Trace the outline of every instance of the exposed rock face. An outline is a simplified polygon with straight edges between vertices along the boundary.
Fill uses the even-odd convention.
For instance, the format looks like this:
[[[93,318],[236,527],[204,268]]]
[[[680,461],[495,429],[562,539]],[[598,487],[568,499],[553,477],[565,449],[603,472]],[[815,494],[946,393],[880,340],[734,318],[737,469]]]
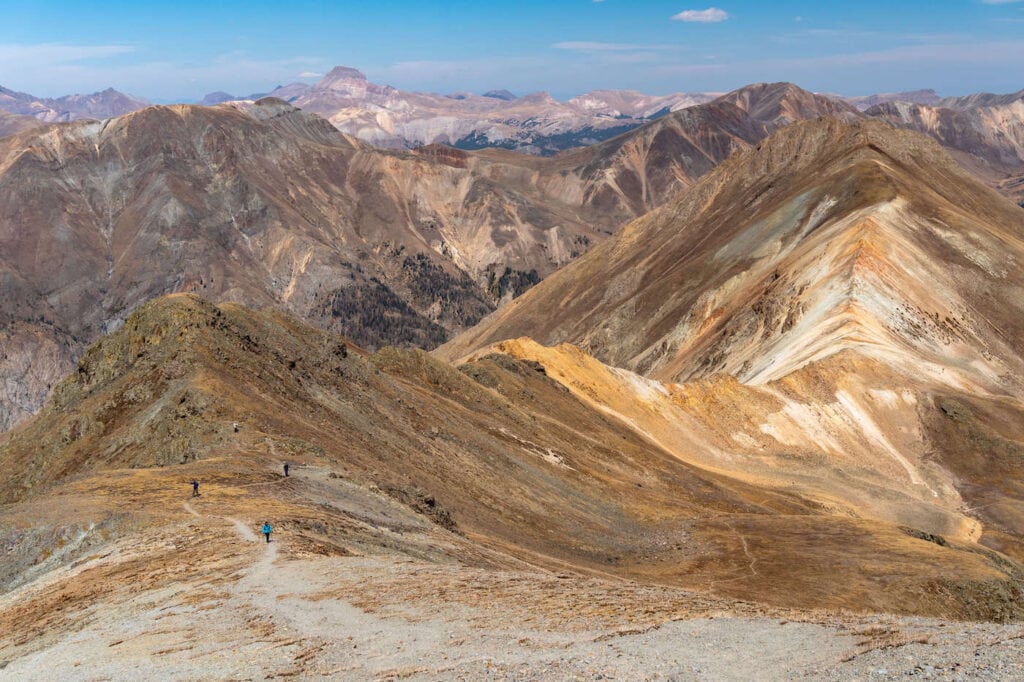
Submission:
[[[855,109],[846,103],[836,101],[828,97],[811,93],[787,82],[752,84],[723,95],[718,101],[733,103],[753,119],[765,123],[773,130],[793,122],[821,116],[828,116],[849,122],[856,120],[861,117]]]
[[[588,180],[585,203],[615,215],[622,221],[641,215],[664,204],[738,150],[749,148],[777,129],[798,120],[832,115],[846,120],[855,120],[860,116],[848,105],[803,90],[789,83],[762,84],[741,88],[706,104],[690,107],[665,116],[634,131],[589,148],[565,153],[557,158],[562,164],[575,166],[582,177]]]
[[[37,397],[5,412],[0,425],[7,427],[29,404],[39,405],[54,374],[66,371],[84,343],[115,327],[137,304],[167,291],[195,290],[215,299],[280,306],[315,323],[340,330],[367,347],[393,343],[432,347],[585,251],[624,222],[658,206],[738,149],[755,143],[791,116],[817,114],[814,95],[781,84],[741,95],[746,110],[724,100],[668,114],[648,126],[597,147],[544,159],[498,150],[471,153],[437,145],[405,153],[380,152],[342,134],[325,121],[271,96],[246,105],[154,107],[103,123],[78,123],[7,138],[0,146],[1,264],[18,284],[4,308],[11,320],[34,324],[37,315],[46,314],[48,346],[67,349],[67,357],[28,390]],[[25,376],[27,355],[0,360],[8,376]],[[330,83],[335,90],[356,87],[361,80],[341,72]]]
[[[0,147],[0,272],[6,282],[0,306],[0,326],[23,339],[41,338],[38,357],[25,345],[0,360],[2,376],[30,378],[29,367],[50,360],[56,347],[64,359],[17,389],[19,396],[5,396],[0,421],[4,428],[41,401],[54,372],[64,372],[83,344],[112,329],[138,304],[167,291],[195,290],[217,299],[280,306],[324,326],[338,328],[367,345],[391,343],[433,346],[447,338],[448,331],[475,322],[501,299],[489,292],[490,270],[533,273],[534,281],[579,253],[598,235],[563,203],[546,206],[520,194],[515,183],[497,183],[504,165],[484,163],[485,168],[465,168],[421,155],[381,153],[341,134],[320,118],[303,114],[279,100],[265,99],[243,112],[230,108],[154,107],[106,122],[68,124],[3,138]],[[19,325],[34,325],[30,335]]]
[[[474,359],[499,351],[539,364],[578,397],[633,426],[689,464],[806,495],[838,513],[887,520],[915,530],[914,538],[953,537],[1003,552],[1019,562],[1024,556],[1024,493],[1018,484],[1024,443],[1024,275],[1017,264],[1024,259],[1024,218],[1017,207],[963,171],[940,146],[925,136],[870,120],[850,125],[826,118],[788,125],[752,149],[736,153],[676,200],[640,219],[439,350],[437,357]]]
[[[124,114],[147,106],[148,102],[117,91],[111,88],[87,95],[80,94],[68,95],[57,98],[38,98],[28,94],[7,89],[0,86],[0,109],[16,114],[29,115],[46,122],[64,122],[82,119],[104,119]]]
[[[502,339],[528,335],[545,344],[568,342],[579,344],[605,362],[666,380],[698,378],[726,371],[744,381],[761,382],[777,379],[807,363],[850,348],[872,348],[895,364],[912,361],[935,379],[1002,394],[1021,388],[1024,300],[1015,293],[1024,287],[1024,277],[1014,263],[1022,257],[1019,238],[1024,220],[1017,208],[962,171],[937,145],[921,135],[869,120],[852,127],[830,118],[785,127],[756,148],[736,154],[673,203],[642,218],[442,350],[449,358]]]
[[[866,114],[882,119],[894,124],[929,134],[949,149],[957,153],[958,160],[1019,203],[1024,201],[1024,193],[1019,179],[1024,176],[1024,91],[1007,95],[984,94],[958,98],[948,98],[932,106],[896,102],[880,105],[867,110]]]

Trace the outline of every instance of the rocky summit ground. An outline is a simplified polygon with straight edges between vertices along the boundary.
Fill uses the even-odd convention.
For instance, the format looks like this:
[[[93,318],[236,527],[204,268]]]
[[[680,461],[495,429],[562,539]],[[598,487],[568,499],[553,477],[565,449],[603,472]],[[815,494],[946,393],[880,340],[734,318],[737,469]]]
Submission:
[[[298,464],[285,480],[272,457],[261,457],[245,472],[228,472],[216,461],[153,472],[117,471],[70,486],[60,504],[87,516],[85,498],[118,492],[131,535],[91,547],[95,527],[57,550],[81,557],[0,596],[0,679],[257,679],[330,677],[340,679],[695,679],[699,680],[810,679],[1018,679],[1024,676],[1024,626],[962,623],[916,618],[789,611],[702,596],[681,589],[523,565],[496,567],[497,557],[477,550],[465,561],[470,541],[440,529],[402,503],[383,501],[324,468]],[[279,521],[287,501],[304,498],[330,508],[363,536],[363,550],[331,552],[310,542],[311,535],[326,529]],[[278,524],[268,545],[257,532],[265,516]],[[192,499],[188,481],[193,475],[204,480],[201,496]],[[133,508],[165,521],[156,529]]]

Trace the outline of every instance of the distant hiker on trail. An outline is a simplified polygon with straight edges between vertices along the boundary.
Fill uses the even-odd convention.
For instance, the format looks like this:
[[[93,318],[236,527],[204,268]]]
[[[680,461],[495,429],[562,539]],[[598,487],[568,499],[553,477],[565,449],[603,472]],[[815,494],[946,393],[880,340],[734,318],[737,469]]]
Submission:
[[[193,480],[192,483],[193,493],[193,497],[195,497],[199,496],[199,483],[197,480]]]
[[[265,522],[262,527],[262,533],[265,535],[267,543],[270,543],[270,536],[272,531],[272,527],[269,522]]]
[[[239,431],[239,426],[237,422],[234,422],[233,425],[233,429],[235,433],[238,433]]]
[[[284,474],[285,478],[289,476],[289,465],[290,464],[286,463],[283,466]]]

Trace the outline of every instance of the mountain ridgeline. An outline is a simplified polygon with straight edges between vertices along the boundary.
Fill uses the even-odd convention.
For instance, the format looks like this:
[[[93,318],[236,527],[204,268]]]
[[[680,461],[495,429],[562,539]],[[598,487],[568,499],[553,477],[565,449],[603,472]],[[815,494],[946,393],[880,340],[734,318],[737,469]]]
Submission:
[[[28,129],[0,139],[0,269],[6,295],[0,302],[0,335],[8,352],[0,359],[0,425],[6,427],[32,413],[89,342],[116,328],[133,308],[156,295],[191,290],[214,300],[280,307],[371,348],[391,344],[433,348],[603,240],[623,223],[661,205],[735,151],[753,145],[776,128],[801,117],[853,112],[834,101],[779,83],[666,115],[642,128],[596,146],[545,159],[501,150],[463,151],[435,144],[407,152],[378,150],[340,132],[323,119],[270,97],[248,105],[150,107],[103,122],[84,121],[40,127],[29,116]]]
[[[494,575],[528,570],[576,588],[593,579],[625,589],[678,590],[712,610],[791,609],[807,618],[866,612],[1019,621],[1024,611],[1024,212],[970,170],[963,154],[907,127],[863,116],[854,106],[783,84],[757,85],[669,114],[600,144],[547,157],[429,145],[412,150],[378,150],[280,99],[145,109],[107,121],[41,126],[0,139],[0,260],[5,418],[13,427],[0,436],[0,517],[14,551],[0,563],[0,589],[14,590],[0,623],[33,647],[41,615],[77,624],[125,582],[154,596],[184,575],[203,574],[236,591],[281,569],[331,578],[340,566],[374,566],[373,580],[412,561],[415,575],[396,599],[424,590],[419,572],[445,566],[473,601],[495,594]],[[246,545],[255,515],[274,519],[286,559],[275,562],[277,544]],[[610,596],[596,605],[623,623],[639,602]],[[204,496],[181,500],[186,482],[202,478]],[[219,608],[209,620],[222,625],[235,609]],[[76,526],[54,510],[74,509]]]

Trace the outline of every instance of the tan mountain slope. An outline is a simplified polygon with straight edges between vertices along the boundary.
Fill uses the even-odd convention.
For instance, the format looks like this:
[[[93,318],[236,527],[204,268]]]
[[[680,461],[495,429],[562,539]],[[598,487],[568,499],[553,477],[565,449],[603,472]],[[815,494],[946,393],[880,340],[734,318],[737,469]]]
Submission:
[[[575,342],[605,362],[665,380],[699,378],[726,371],[745,382],[764,383],[849,348],[896,366],[911,362],[938,384],[993,393],[1019,395],[1022,379],[1022,276],[1015,264],[1022,257],[1024,218],[1017,208],[961,171],[937,145],[925,137],[872,121],[849,126],[830,118],[785,127],[755,149],[733,156],[675,203],[630,224],[624,231],[440,350],[441,356],[454,358],[498,340],[527,335],[544,344]]]
[[[14,135],[0,143],[0,275],[6,284],[0,303],[0,333],[12,351],[0,359],[0,427],[5,428],[37,409],[51,386],[69,369],[84,345],[118,324],[135,306],[153,296],[173,291],[196,291],[215,299],[281,307],[321,326],[336,328],[367,347],[395,343],[432,347],[573,258],[628,220],[662,204],[737,149],[755,143],[777,124],[762,123],[731,103],[715,103],[671,114],[638,131],[596,148],[547,160],[500,150],[470,153],[434,145],[408,153],[378,151],[340,133],[328,123],[271,97],[244,107],[154,107],[103,123],[77,123]],[[820,99],[789,85],[776,83],[741,95],[745,105],[778,119],[777,109],[811,115]]]
[[[12,135],[16,133],[43,125],[39,120],[33,117],[25,115],[12,114],[5,111],[0,111],[0,137]]]
[[[966,174],[931,139],[872,120],[850,126],[830,118],[785,127],[754,150],[734,155],[675,203],[644,217],[436,353],[443,358],[500,351],[541,363],[577,396],[634,428],[685,462],[779,491],[794,492],[836,514],[896,523],[1000,550],[1019,560],[1024,549],[1024,492],[1019,485],[1024,413],[1024,288],[1018,263],[1024,255],[1024,219],[1016,207]],[[571,341],[620,369],[608,368],[571,346],[545,348],[529,340],[494,342],[526,334],[546,345]]]
[[[3,561],[8,587],[35,576],[42,581],[17,611],[0,611],[0,615],[25,617],[46,602],[49,585],[63,585],[60,567],[88,553],[94,558],[87,578],[77,577],[74,608],[87,608],[116,580],[151,581],[157,576],[144,564],[120,565],[107,542],[162,543],[188,515],[172,490],[186,490],[193,476],[203,480],[202,512],[251,522],[270,514],[292,547],[314,554],[405,554],[427,560],[501,569],[535,567],[669,585],[796,608],[830,607],[999,618],[1013,616],[1019,569],[1008,558],[971,542],[972,532],[941,509],[926,514],[918,501],[904,495],[901,520],[950,531],[942,538],[917,526],[858,516],[806,494],[811,476],[792,486],[704,461],[698,467],[643,430],[655,423],[614,413],[610,377],[626,377],[606,368],[603,392],[584,398],[563,375],[569,365],[550,355],[551,375],[537,362],[516,359],[514,349],[484,356],[456,370],[418,351],[384,350],[368,357],[335,336],[309,328],[279,313],[255,313],[231,304],[218,309],[193,297],[178,295],[155,300],[132,315],[123,329],[93,346],[42,413],[6,435],[0,449],[5,528],[34,528]],[[419,512],[436,530],[409,522],[407,512],[384,520],[391,499]],[[278,484],[281,461],[290,461],[301,476]],[[204,549],[231,571],[230,551]],[[43,513],[58,506],[72,510],[74,522]],[[154,565],[173,572],[174,559],[164,556]]]
[[[47,381],[18,388],[26,397],[0,405],[0,427],[4,428],[38,408],[52,383],[69,370],[85,343],[116,327],[134,307],[154,296],[173,291],[200,291],[212,298],[281,307],[323,326],[338,328],[367,346],[395,343],[431,347],[444,340],[451,330],[475,322],[501,299],[519,292],[580,252],[600,234],[587,225],[578,205],[546,197],[531,188],[528,170],[466,163],[466,158],[377,151],[338,132],[327,123],[276,100],[264,100],[244,112],[228,107],[153,107],[108,121],[57,125],[0,139],[0,328],[8,349],[24,349],[0,357],[0,378],[7,393],[30,371],[47,375]],[[39,367],[54,350],[63,355],[61,363]]]
[[[1020,485],[1024,403],[1018,398],[990,398],[938,387],[912,364],[898,371],[885,363],[850,350],[811,364],[769,383],[752,387],[722,375],[683,384],[663,383],[604,365],[568,343],[549,349],[527,339],[502,342],[480,354],[503,352],[522,360],[541,363],[549,375],[571,390],[578,398],[628,425],[685,462],[780,492],[795,493],[837,516],[879,520],[998,549],[1019,560],[1024,556],[1024,490]]]
[[[1024,91],[1006,95],[981,94],[958,98],[949,98],[930,105],[895,102],[883,104],[869,109],[866,113],[899,126],[923,132],[933,137],[956,154],[958,161],[1020,204],[1024,205],[1024,105]]]

